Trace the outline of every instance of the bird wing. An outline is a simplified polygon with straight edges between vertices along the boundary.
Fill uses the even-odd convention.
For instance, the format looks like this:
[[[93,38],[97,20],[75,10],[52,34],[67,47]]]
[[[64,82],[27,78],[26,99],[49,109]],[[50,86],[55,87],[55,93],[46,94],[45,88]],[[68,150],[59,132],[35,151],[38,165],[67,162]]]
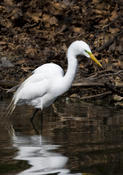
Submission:
[[[24,81],[20,86],[15,93],[14,97],[13,97],[15,105],[20,99],[30,100],[43,96],[46,92],[47,94],[48,89],[51,84],[51,82],[56,76],[60,76],[60,77],[64,75],[64,71],[63,70],[59,65],[52,63],[48,63],[39,67],[32,72],[33,74]]]
[[[16,92],[13,98],[14,98],[14,102],[15,104],[20,100],[32,100],[36,98],[41,97],[45,94],[47,93],[50,82],[49,84],[47,79],[44,79],[38,82],[27,82],[21,85]]]
[[[37,68],[33,71],[33,74],[43,74],[45,76],[49,76],[47,77],[52,76],[57,76],[55,75],[59,76],[63,76],[64,75],[64,71],[63,70],[59,65],[52,63],[48,63],[46,64],[45,64]]]
[[[31,83],[26,80],[26,82],[23,82],[17,90],[14,95],[7,109],[6,115],[4,116],[8,117],[6,116],[11,115],[15,108],[17,103],[20,102],[18,103],[22,102],[21,103],[25,102],[24,103],[37,98],[37,97],[41,97],[45,94],[47,93],[48,83],[49,82],[45,79],[42,80],[42,81],[34,83]]]

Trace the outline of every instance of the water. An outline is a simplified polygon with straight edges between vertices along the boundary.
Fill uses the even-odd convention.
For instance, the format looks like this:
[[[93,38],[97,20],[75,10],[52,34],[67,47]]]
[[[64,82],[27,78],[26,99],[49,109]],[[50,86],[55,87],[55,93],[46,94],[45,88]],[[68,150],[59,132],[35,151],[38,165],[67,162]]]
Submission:
[[[43,125],[41,130],[40,113],[38,113],[33,125],[31,123],[29,119],[33,112],[33,108],[26,106],[17,107],[11,118],[12,119],[0,119],[0,175],[39,175],[51,174],[54,175],[119,175],[123,174],[123,110],[114,107],[82,102],[78,100],[73,100],[62,98],[60,98],[55,104],[57,111],[57,116],[53,111],[52,106],[43,112]],[[0,101],[0,111],[2,117],[10,100],[6,99]]]

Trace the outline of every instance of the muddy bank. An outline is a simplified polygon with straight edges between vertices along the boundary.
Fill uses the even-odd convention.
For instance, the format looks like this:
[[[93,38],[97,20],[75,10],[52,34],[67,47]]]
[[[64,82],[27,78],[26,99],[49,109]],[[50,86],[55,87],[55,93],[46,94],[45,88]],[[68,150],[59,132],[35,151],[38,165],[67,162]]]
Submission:
[[[23,81],[27,76],[31,74],[31,71],[40,65],[49,62],[53,62],[62,66],[65,71],[67,67],[66,56],[66,52],[70,43],[75,40],[84,40],[90,45],[93,52],[103,65],[103,71],[89,60],[84,58],[80,61],[79,68],[75,82],[73,86],[73,90],[71,93],[73,96],[79,92],[79,96],[85,98],[92,97],[101,98],[108,94],[110,95],[115,94],[122,97],[123,91],[122,89],[123,85],[123,70],[122,43],[122,30],[121,26],[122,22],[121,15],[121,0],[115,1],[114,0],[108,1],[88,0],[81,1],[71,0],[55,0],[51,1],[47,0],[33,0],[29,1],[21,0],[2,0],[0,3],[0,72],[1,70],[0,79],[0,90],[5,91]]]

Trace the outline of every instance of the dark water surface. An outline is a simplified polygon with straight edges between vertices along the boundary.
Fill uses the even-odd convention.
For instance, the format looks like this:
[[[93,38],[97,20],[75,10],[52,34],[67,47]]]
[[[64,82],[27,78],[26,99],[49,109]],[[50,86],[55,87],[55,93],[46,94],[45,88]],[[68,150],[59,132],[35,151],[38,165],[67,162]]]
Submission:
[[[116,109],[116,107],[96,105],[89,103],[82,102],[78,100],[63,99],[58,99],[55,105],[57,109],[57,116],[53,111],[52,107],[51,107],[43,112],[43,125],[41,131],[40,112],[37,115],[34,121],[34,125],[32,125],[29,119],[33,112],[33,108],[26,106],[18,106],[10,119],[4,118],[0,119],[0,175],[4,174],[9,175],[19,174],[20,175],[42,175],[40,174],[65,175],[119,175],[123,174],[123,109]],[[0,101],[0,112],[1,118],[4,113],[10,100],[5,100]]]

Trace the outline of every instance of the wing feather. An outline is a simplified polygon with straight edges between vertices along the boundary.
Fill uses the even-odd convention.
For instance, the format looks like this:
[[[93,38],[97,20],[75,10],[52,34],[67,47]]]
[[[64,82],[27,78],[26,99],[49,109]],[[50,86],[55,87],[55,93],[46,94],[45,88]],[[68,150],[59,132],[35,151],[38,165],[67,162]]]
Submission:
[[[56,76],[54,75],[63,76],[64,75],[64,71],[63,70],[59,65],[52,63],[49,63],[45,64],[41,66],[40,66],[33,71],[34,74],[43,74],[45,76]]]
[[[48,86],[50,85],[50,81],[56,77],[56,76],[60,76],[60,77],[64,75],[63,69],[58,65],[53,63],[48,63],[41,66],[34,70],[32,75],[23,82],[17,90],[14,96],[15,105],[19,99],[24,99],[31,100],[40,97],[47,92]]]
[[[41,97],[45,94],[47,93],[48,85],[48,81],[45,79],[40,82],[36,82],[30,83],[29,82],[25,84],[23,84],[25,85],[19,88],[21,89],[17,90],[17,91],[14,96],[15,105],[19,100],[31,100],[35,99],[39,97]]]
[[[20,101],[20,103],[27,102],[28,105],[28,102],[32,102],[35,104],[39,105],[41,104],[37,104],[37,98],[39,101],[39,103],[41,103],[40,98],[41,97],[47,93],[48,93],[51,86],[52,80],[55,80],[53,79],[57,77],[55,76],[62,77],[63,77],[64,73],[63,69],[58,65],[53,63],[48,63],[39,67],[33,71],[31,76],[26,79],[20,86],[17,86],[18,89],[16,91],[8,108],[6,117],[7,116],[13,112],[15,108],[17,103]],[[13,90],[12,91],[16,89],[16,86],[15,88],[13,88],[9,91]]]

